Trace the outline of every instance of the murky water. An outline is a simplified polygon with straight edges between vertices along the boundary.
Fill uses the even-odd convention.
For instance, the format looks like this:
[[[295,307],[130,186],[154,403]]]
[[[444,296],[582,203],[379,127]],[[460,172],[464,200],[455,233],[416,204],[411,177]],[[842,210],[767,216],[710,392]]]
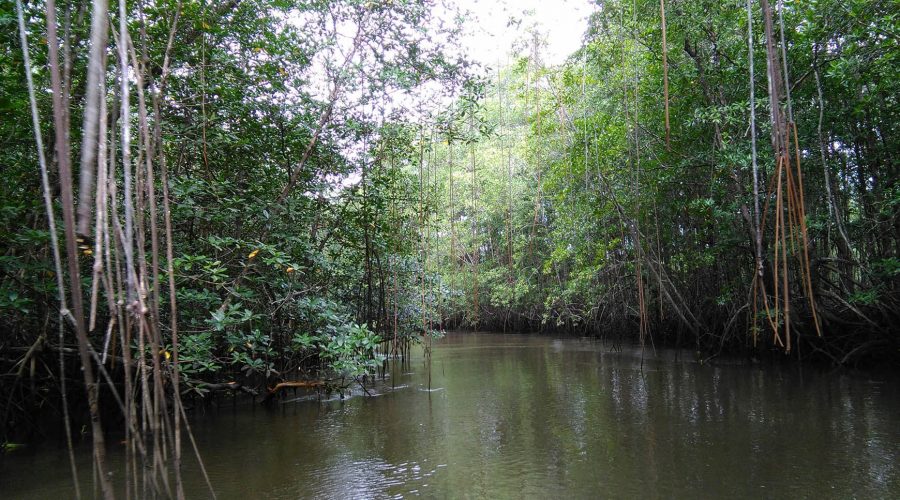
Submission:
[[[900,388],[896,379],[886,381],[868,376],[823,373],[791,367],[725,364],[700,366],[689,356],[679,360],[672,351],[640,361],[639,350],[614,351],[598,341],[519,335],[450,335],[437,343],[433,351],[430,383],[421,350],[408,367],[374,388],[377,396],[328,401],[294,401],[271,411],[248,403],[194,419],[194,431],[219,498],[359,498],[411,496],[467,498],[678,497],[900,498]],[[0,496],[7,498],[71,498],[65,450],[27,450],[0,460]],[[208,496],[195,463],[185,464],[190,499]],[[82,452],[82,475],[90,474],[88,457]],[[111,450],[111,460],[121,460],[121,450]]]

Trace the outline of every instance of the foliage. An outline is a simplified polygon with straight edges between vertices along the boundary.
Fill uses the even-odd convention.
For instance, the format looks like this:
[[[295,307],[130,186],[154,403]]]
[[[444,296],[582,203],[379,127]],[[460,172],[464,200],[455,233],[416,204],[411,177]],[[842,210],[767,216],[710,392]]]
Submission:
[[[668,68],[662,66],[659,2],[605,0],[591,17],[582,47],[560,66],[545,65],[540,32],[529,28],[507,66],[480,78],[455,41],[464,18],[434,2],[167,1],[129,4],[128,23],[147,97],[159,96],[159,109],[148,110],[146,130],[159,131],[160,139],[132,144],[131,160],[153,158],[155,197],[168,188],[172,210],[140,210],[142,224],[162,227],[171,216],[176,310],[170,310],[167,286],[155,290],[163,353],[140,352],[142,359],[178,359],[185,390],[202,395],[211,384],[233,380],[259,388],[294,377],[354,377],[374,371],[385,354],[399,354],[409,342],[438,335],[447,328],[530,329],[627,336],[649,322],[654,340],[706,348],[768,348],[766,317],[752,314],[754,269],[753,206],[773,203],[771,132],[762,13],[755,2],[749,27],[744,2],[667,1]],[[803,178],[813,291],[826,335],[816,338],[805,286],[791,285],[790,320],[816,353],[838,362],[861,346],[880,346],[882,356],[897,352],[898,294],[898,151],[900,20],[891,1],[784,1],[785,49]],[[64,346],[55,341],[59,305],[13,5],[0,6],[0,162],[5,182],[0,185],[0,357],[7,373],[41,344],[37,386],[56,387],[56,352],[70,353],[75,340],[66,323]],[[90,22],[77,1],[56,2],[66,39],[46,41],[44,2],[28,2],[25,13],[46,154],[55,159],[46,48],[51,42],[70,52],[69,123],[82,123]],[[79,258],[83,295],[97,299],[91,345],[110,347],[109,370],[121,378],[122,345],[138,354],[137,343],[107,342],[106,331],[127,311],[123,291],[96,286],[89,248]],[[4,424],[6,435],[48,404],[22,390],[17,384],[3,384],[0,398],[17,408]],[[760,196],[753,198],[747,29],[753,29]],[[106,75],[110,144],[117,144],[119,97],[112,38]],[[775,230],[771,217],[763,225],[765,278],[773,280]],[[123,250],[115,245],[103,273],[124,276]],[[141,264],[151,265],[155,242],[147,237],[137,250]],[[72,158],[79,158],[80,128],[72,126]],[[789,311],[778,303],[769,317],[781,325]],[[144,141],[137,116],[129,116],[132,137]],[[795,244],[784,253],[794,263],[805,257]],[[109,186],[125,188],[120,164]],[[165,258],[159,259],[160,283],[167,282]],[[65,208],[57,190],[50,193],[56,209]],[[170,60],[168,79],[161,85],[163,61]],[[662,96],[664,72],[668,77],[669,103]],[[180,331],[177,345],[170,326],[173,318]],[[51,167],[51,185],[59,186],[59,173]],[[667,139],[664,115],[667,106],[671,124]],[[131,106],[140,99],[132,84]]]
[[[474,328],[552,330],[611,335],[637,334],[641,316],[649,322],[656,342],[687,343],[712,350],[746,347],[749,337],[732,334],[743,326],[756,348],[770,348],[771,333],[764,316],[751,318],[754,254],[747,15],[744,2],[666,2],[670,141],[666,140],[660,2],[607,1],[592,15],[582,48],[560,66],[543,65],[540,32],[525,33],[513,63],[502,69],[475,108],[482,127],[476,143],[448,145],[449,133],[437,144],[440,209],[433,243],[444,280],[454,286],[447,323]],[[817,338],[805,289],[792,284],[791,320],[800,340],[831,361],[872,340],[896,346],[897,336],[888,333],[898,318],[896,167],[898,113],[896,15],[886,1],[783,3],[792,110],[798,129],[814,293],[824,336]],[[768,140],[771,134],[762,11],[754,1],[753,23],[760,204],[770,214],[762,231],[766,286],[771,294],[774,256],[774,155]],[[792,263],[805,258],[794,239],[786,253]],[[770,312],[775,324],[783,324],[783,314],[777,305]],[[453,127],[467,129],[467,119],[458,117]],[[793,270],[790,280],[799,284],[799,271]]]
[[[466,87],[474,69],[454,41],[461,20],[453,8],[438,10],[432,2],[310,2],[274,0],[247,2],[164,1],[150,5],[128,2],[128,28],[138,56],[148,107],[147,130],[161,133],[148,153],[136,107],[140,97],[133,84],[130,89],[132,160],[136,166],[152,153],[157,211],[155,220],[145,204],[137,217],[145,227],[164,227],[161,192],[169,189],[177,312],[169,309],[168,287],[152,291],[159,305],[160,353],[142,352],[142,359],[178,360],[182,391],[202,396],[215,384],[236,382],[257,389],[300,377],[354,377],[375,372],[395,335],[405,342],[421,334],[419,296],[411,290],[421,268],[412,237],[418,215],[414,204],[396,205],[395,198],[415,199],[417,184],[410,166],[417,153],[412,117]],[[0,6],[0,47],[0,162],[6,181],[0,188],[0,327],[4,332],[0,347],[6,372],[30,345],[56,331],[58,302],[20,47],[12,2]],[[79,158],[90,20],[79,2],[57,1],[57,15],[60,25],[62,58],[72,57],[70,110],[72,158]],[[54,159],[44,2],[27,2],[25,15],[47,157]],[[122,296],[102,283],[96,296],[99,304],[89,340],[97,351],[109,348],[108,371],[121,379],[122,341],[105,337],[128,312]],[[106,77],[109,143],[120,145],[116,38],[111,36]],[[0,397],[18,409],[2,427],[4,433],[20,432],[32,409],[56,408],[5,383]],[[158,254],[161,285],[167,282],[164,237],[157,241],[146,237],[136,255],[150,267]],[[37,383],[56,387],[56,350],[37,351],[47,369]],[[103,272],[124,277],[126,264],[116,239]],[[84,297],[92,298],[91,251],[84,250],[80,260]],[[70,353],[76,339],[67,328],[63,345],[51,345]],[[118,163],[111,183],[122,193],[125,183]],[[175,313],[179,332],[177,345],[169,324]],[[387,319],[388,301],[398,310],[396,321]],[[74,373],[78,361],[67,356],[67,371]],[[51,166],[51,186],[59,185],[55,166]],[[159,111],[150,105],[156,92],[160,92]],[[168,185],[162,186],[162,164],[166,164]],[[58,211],[62,203],[56,190],[51,195]],[[415,96],[402,103],[392,102],[397,95]],[[110,212],[118,225],[124,224],[121,213]],[[390,263],[400,263],[405,269],[388,271]],[[171,64],[161,87],[165,60]],[[141,352],[132,338],[131,355]]]

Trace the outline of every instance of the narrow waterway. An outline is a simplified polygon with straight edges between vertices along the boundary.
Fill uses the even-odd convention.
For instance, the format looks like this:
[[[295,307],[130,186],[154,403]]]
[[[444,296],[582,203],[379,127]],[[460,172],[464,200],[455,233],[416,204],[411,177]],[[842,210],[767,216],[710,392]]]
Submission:
[[[370,390],[378,395],[325,401],[299,398],[269,410],[246,402],[193,418],[194,432],[219,498],[362,498],[412,496],[469,498],[675,497],[900,498],[900,390],[896,382],[869,375],[819,372],[805,368],[726,363],[700,365],[689,354],[667,351],[642,359],[639,349],[616,350],[595,340],[561,339],[533,335],[451,334],[435,343],[429,371],[420,348],[407,368],[395,367],[393,375]],[[27,450],[0,459],[0,496],[7,498],[71,498],[65,450]],[[204,482],[193,460],[185,466],[190,499],[207,497]],[[80,453],[82,475],[90,475],[88,456]],[[121,450],[111,450],[111,461],[122,460]]]

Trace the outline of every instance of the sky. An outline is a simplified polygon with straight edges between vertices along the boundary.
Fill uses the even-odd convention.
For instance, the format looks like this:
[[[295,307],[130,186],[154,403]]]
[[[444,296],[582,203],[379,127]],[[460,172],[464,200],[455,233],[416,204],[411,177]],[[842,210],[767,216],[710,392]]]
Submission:
[[[523,37],[528,26],[537,25],[538,29],[546,38],[546,46],[541,53],[543,64],[558,65],[564,63],[566,58],[580,48],[583,36],[586,30],[588,17],[597,7],[593,0],[445,0],[446,4],[457,7],[464,13],[469,11],[465,18],[465,31],[460,41],[469,58],[481,64],[492,72],[511,61],[509,55],[514,45]],[[356,184],[360,179],[359,173],[353,173],[340,179],[340,183],[344,188]],[[520,24],[510,24],[510,20],[520,21]],[[423,89],[418,89],[415,93],[424,94]],[[405,97],[399,97],[399,102],[404,102]]]
[[[566,57],[578,49],[587,26],[587,18],[592,11],[596,9],[596,4],[589,0],[447,0],[457,5],[463,10],[469,10],[474,15],[467,18],[468,33],[462,40],[471,57],[483,64],[495,68],[498,62],[505,65],[508,52],[516,41],[523,33],[523,28],[533,23],[537,23],[540,31],[546,34],[548,46],[542,55],[544,62],[553,65],[559,64],[565,61]],[[506,26],[511,18],[519,19],[523,21],[521,26]]]

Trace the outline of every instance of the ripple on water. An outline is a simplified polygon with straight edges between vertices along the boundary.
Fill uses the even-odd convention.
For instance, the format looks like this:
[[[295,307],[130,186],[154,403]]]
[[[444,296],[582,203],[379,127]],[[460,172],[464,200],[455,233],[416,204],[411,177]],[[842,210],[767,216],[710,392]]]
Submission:
[[[288,498],[299,496],[312,496],[318,498],[333,498],[337,499],[354,498],[401,498],[409,494],[422,494],[428,492],[430,487],[427,481],[435,475],[442,466],[438,465],[432,469],[417,462],[407,462],[391,463],[379,458],[354,459],[351,454],[342,454],[324,466],[313,469],[309,475],[317,478],[317,485],[312,491],[305,488],[299,491],[286,489],[279,492],[279,497]]]

